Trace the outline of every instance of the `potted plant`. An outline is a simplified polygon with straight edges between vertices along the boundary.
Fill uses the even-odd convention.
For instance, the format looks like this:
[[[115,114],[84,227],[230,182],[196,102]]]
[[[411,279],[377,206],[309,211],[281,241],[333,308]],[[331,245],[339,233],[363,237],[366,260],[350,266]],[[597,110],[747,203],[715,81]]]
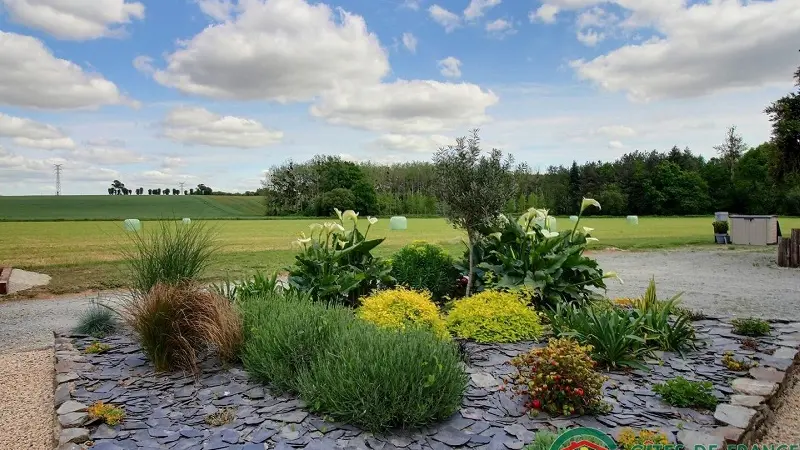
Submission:
[[[713,227],[715,236],[715,242],[718,244],[726,244],[730,242],[728,234],[729,225],[727,221],[715,221],[712,223]]]

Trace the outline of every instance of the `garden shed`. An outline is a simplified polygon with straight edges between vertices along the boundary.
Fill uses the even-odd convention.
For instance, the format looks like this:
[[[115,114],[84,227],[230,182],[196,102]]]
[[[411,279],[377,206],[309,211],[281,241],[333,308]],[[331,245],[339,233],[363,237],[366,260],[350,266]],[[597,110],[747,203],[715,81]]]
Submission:
[[[731,225],[731,240],[734,245],[764,245],[777,244],[778,232],[778,215],[730,215]]]

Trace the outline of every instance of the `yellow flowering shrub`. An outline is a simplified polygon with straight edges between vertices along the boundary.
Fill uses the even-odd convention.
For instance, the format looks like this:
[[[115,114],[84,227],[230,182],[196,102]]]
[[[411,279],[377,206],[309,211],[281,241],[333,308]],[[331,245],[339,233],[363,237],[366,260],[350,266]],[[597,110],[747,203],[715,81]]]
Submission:
[[[94,342],[88,346],[87,346],[84,352],[88,354],[101,354],[111,349],[110,345],[104,343],[98,342]]]
[[[646,447],[655,445],[662,446],[669,444],[669,440],[664,432],[642,429],[637,432],[627,426],[620,431],[617,438],[617,442],[623,450],[631,450],[637,446],[642,446]]]
[[[460,338],[470,339],[483,343],[490,343],[494,342],[505,343],[537,339],[543,332],[539,315],[522,301],[516,293],[492,291],[485,291],[473,296],[455,301],[447,319],[447,325],[450,331]]]
[[[94,420],[98,419],[109,425],[113,426],[119,424],[125,416],[124,412],[121,408],[99,401],[88,407],[87,412],[90,419]]]
[[[383,327],[401,330],[411,327],[421,327],[429,329],[442,338],[450,338],[445,322],[441,316],[438,308],[427,291],[415,291],[402,288],[380,291],[362,299],[362,303],[357,312],[358,317]]]

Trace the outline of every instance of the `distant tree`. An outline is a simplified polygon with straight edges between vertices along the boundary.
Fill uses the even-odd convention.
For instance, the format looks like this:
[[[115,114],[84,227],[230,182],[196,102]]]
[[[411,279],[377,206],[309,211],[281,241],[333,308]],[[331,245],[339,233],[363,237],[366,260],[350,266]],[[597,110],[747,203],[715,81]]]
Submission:
[[[198,195],[211,195],[213,191],[212,188],[209,187],[202,183],[197,186],[197,187],[196,191]]]
[[[356,208],[356,198],[351,190],[343,188],[336,188],[321,195],[318,200],[317,205],[318,214],[324,216],[331,216],[334,212],[334,208],[337,208],[342,211]]]
[[[721,159],[728,168],[730,175],[730,179],[734,180],[734,172],[736,165],[741,157],[747,149],[747,148],[741,135],[736,132],[736,126],[732,126],[727,129],[725,139],[723,143],[714,147]]]
[[[569,200],[571,209],[577,208],[581,203],[583,197],[582,193],[581,178],[580,170],[576,161],[573,161],[569,171]]]
[[[775,159],[771,171],[778,180],[784,181],[789,174],[800,173],[800,89],[796,92],[791,93],[777,100],[764,110],[769,115],[772,126],[772,142],[775,146],[776,151],[774,155]],[[794,75],[796,87],[800,87],[800,65]]]
[[[466,295],[470,295],[474,279],[474,246],[481,237],[477,229],[497,218],[507,200],[515,196],[516,185],[511,171],[513,160],[509,155],[505,160],[500,150],[493,149],[489,155],[482,155],[478,130],[474,129],[469,137],[456,138],[456,144],[443,148],[436,152],[433,159],[437,181],[436,190],[444,215],[453,225],[466,231],[469,245],[469,268]]]
[[[189,195],[193,195],[195,194],[195,190],[193,189],[189,189]]]
[[[113,187],[109,187],[108,190],[109,195],[114,195],[116,191],[115,190]]]
[[[163,195],[168,195],[170,194],[170,190],[169,188],[165,188],[163,191]]]
[[[148,195],[152,195],[153,193],[153,189],[148,189]]]
[[[186,190],[184,190],[183,193],[183,195],[188,195],[188,191]]]

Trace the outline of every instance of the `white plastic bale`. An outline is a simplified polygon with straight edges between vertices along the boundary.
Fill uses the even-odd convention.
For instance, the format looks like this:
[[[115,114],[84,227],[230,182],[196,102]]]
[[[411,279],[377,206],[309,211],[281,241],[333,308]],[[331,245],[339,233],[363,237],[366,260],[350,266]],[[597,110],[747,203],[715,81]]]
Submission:
[[[628,224],[633,225],[638,225],[638,216],[632,215],[626,217],[626,219]]]
[[[572,223],[576,223],[579,219],[579,217],[574,215],[570,216],[569,215],[569,219]]]
[[[395,216],[390,218],[390,230],[407,230],[407,218],[403,216]]]
[[[124,229],[127,231],[139,231],[141,228],[141,222],[137,219],[125,219],[123,223]]]
[[[185,225],[189,225],[191,223],[191,219],[189,218],[184,218],[183,217],[182,222]]]

